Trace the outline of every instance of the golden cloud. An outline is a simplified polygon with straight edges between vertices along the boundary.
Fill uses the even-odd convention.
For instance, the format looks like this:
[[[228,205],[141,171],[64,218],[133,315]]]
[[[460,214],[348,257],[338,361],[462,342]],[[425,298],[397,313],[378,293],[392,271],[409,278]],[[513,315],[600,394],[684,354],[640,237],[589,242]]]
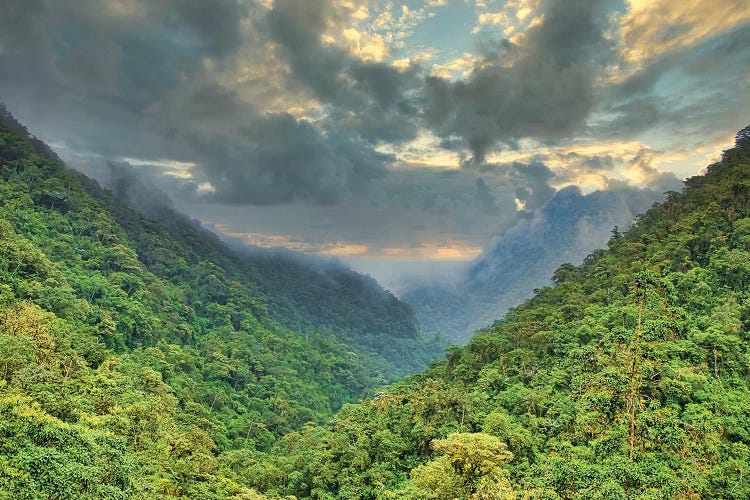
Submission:
[[[483,26],[499,26],[506,27],[506,31],[514,28],[510,18],[506,12],[497,12],[493,13],[487,12],[479,15],[475,26],[472,30],[472,34],[475,34],[479,32]]]
[[[217,224],[213,227],[223,234],[230,237],[239,239],[250,245],[262,248],[275,248],[282,247],[309,254],[340,257],[367,255],[370,250],[366,244],[355,242],[314,242],[304,241],[287,234],[275,234],[232,231],[225,224]]]
[[[454,59],[442,64],[436,64],[432,66],[431,71],[432,75],[448,79],[452,79],[461,77],[466,78],[475,69],[481,60],[482,59],[469,53],[464,53],[462,56]]]
[[[677,49],[694,45],[709,37],[725,32],[750,20],[750,12],[746,0],[628,0],[628,12],[618,18],[619,30],[622,41],[622,56],[626,62],[639,66],[648,60]]]
[[[463,245],[459,243],[437,245],[426,244],[419,246],[404,246],[383,248],[377,256],[389,258],[410,259],[410,258],[432,260],[470,260],[478,256],[482,252],[482,247]]]

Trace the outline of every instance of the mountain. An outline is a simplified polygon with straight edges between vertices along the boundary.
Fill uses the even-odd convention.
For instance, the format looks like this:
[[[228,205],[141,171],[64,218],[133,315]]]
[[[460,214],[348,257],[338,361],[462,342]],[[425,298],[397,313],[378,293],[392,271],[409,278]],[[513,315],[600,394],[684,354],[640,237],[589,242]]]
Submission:
[[[175,211],[164,194],[145,184],[126,166],[112,164],[108,182],[117,201],[124,201],[128,207],[110,206],[110,212],[134,243],[140,259],[168,279],[172,278],[176,268],[171,256],[175,251],[162,243],[165,238],[180,245],[185,267],[193,266],[203,261],[208,261],[217,265],[232,279],[239,281],[261,299],[269,316],[285,327],[302,335],[315,331],[325,331],[355,348],[361,354],[382,365],[380,371],[388,379],[423,369],[432,360],[439,356],[444,341],[430,335],[429,340],[420,335],[417,321],[411,308],[384,289],[372,278],[355,272],[337,260],[311,256],[282,249],[264,249],[234,242],[231,247],[197,222]],[[144,226],[141,214],[145,214],[150,221],[150,226]],[[92,194],[101,198],[103,191],[95,187]]]
[[[589,254],[578,267],[567,263],[553,273],[551,283],[463,346],[450,347],[445,358],[365,399],[383,366],[398,367],[375,349],[349,343],[345,325],[302,310],[290,321],[282,312],[297,307],[296,291],[281,299],[252,270],[265,267],[255,256],[238,256],[185,219],[171,227],[139,213],[80,174],[66,169],[50,150],[5,115],[0,136],[0,498],[138,498],[491,499],[750,498],[750,228],[750,127],[743,130],[718,162],[639,217],[626,233],[613,232],[606,249]],[[387,339],[406,352],[427,352],[426,339],[399,334]],[[282,321],[307,322],[293,331]],[[477,267],[475,279],[492,269]]]
[[[453,284],[430,284],[419,286],[406,292],[400,298],[411,306],[425,332],[444,334],[456,343],[465,344],[477,329],[485,327],[502,318],[508,311],[533,295],[535,289],[549,284],[553,272],[564,263],[580,263],[592,250],[605,244],[614,228],[628,228],[635,218],[663,196],[660,192],[627,187],[582,194],[579,188],[571,186],[558,191],[549,202],[490,243]]]
[[[0,497],[111,498],[177,496],[254,498],[255,492],[231,479],[233,466],[271,448],[276,440],[307,425],[328,421],[335,410],[402,373],[417,370],[435,355],[437,347],[418,332],[411,310],[370,280],[335,263],[306,260],[290,254],[236,253],[200,226],[165,208],[158,217],[146,217],[89,178],[67,168],[46,144],[33,137],[3,107],[0,111]]]
[[[269,496],[294,495],[299,498],[509,499],[514,498],[576,499],[750,499],[750,194],[750,126],[738,134],[735,147],[724,152],[722,160],[708,167],[706,175],[689,178],[682,192],[671,192],[664,202],[641,215],[627,233],[614,233],[605,250],[592,253],[580,266],[564,265],[554,273],[552,285],[541,289],[490,328],[474,336],[465,347],[450,347],[445,360],[434,362],[427,371],[394,384],[371,399],[345,406],[329,425],[309,428],[281,440],[266,460],[271,473],[258,475],[237,469],[237,479],[257,486]]]

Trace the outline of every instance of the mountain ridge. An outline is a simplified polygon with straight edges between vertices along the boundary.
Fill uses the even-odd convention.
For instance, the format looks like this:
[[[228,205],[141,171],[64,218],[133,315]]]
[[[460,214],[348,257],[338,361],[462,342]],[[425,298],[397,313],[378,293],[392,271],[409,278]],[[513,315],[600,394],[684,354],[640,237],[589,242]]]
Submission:
[[[276,482],[262,490],[271,496],[290,494],[302,498],[512,499],[517,498],[574,499],[667,498],[742,499],[750,496],[750,385],[750,167],[750,128],[738,133],[736,143],[704,175],[688,178],[682,192],[670,192],[665,201],[639,216],[627,233],[614,232],[605,250],[592,252],[580,266],[563,265],[554,273],[551,286],[544,287],[494,325],[474,336],[466,346],[447,349],[446,360],[433,362],[428,370],[392,385],[372,399],[345,406],[328,426],[311,430],[281,444],[272,455],[272,464],[288,473],[295,471],[304,479],[292,485]]]
[[[188,496],[203,498],[256,494],[231,480],[228,467],[236,457],[270,449],[277,439],[312,422],[325,422],[344,402],[358,400],[373,388],[426,362],[434,348],[409,324],[409,308],[395,309],[407,319],[406,334],[388,336],[388,318],[381,318],[381,329],[371,332],[365,320],[347,336],[341,316],[293,331],[282,324],[284,310],[274,311],[274,301],[221,243],[173,212],[174,232],[184,231],[177,240],[158,222],[138,213],[81,174],[67,168],[51,150],[3,110],[0,125],[0,368],[0,494],[89,498]],[[330,286],[326,300],[343,302],[349,309],[349,319],[357,318],[357,301],[344,299],[370,283],[339,267],[343,283],[351,279],[350,288]],[[238,264],[227,270],[211,260],[213,253]],[[370,287],[370,293],[391,300],[381,289]]]
[[[560,190],[544,205],[487,245],[482,254],[471,262],[456,283],[448,286],[431,284],[411,289],[400,297],[413,308],[425,332],[443,334],[460,344],[466,343],[475,331],[487,327],[504,316],[508,311],[533,295],[534,290],[550,284],[553,272],[563,263],[580,263],[594,249],[606,243],[612,231],[629,227],[635,217],[653,205],[664,194],[632,187],[621,187],[615,190],[597,191],[584,195],[578,187],[572,186]]]

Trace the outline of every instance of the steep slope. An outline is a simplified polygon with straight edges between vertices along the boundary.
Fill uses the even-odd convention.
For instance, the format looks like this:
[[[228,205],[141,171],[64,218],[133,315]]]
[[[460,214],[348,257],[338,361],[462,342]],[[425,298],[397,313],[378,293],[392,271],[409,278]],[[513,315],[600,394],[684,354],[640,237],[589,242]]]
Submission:
[[[329,332],[308,327],[302,335],[283,326],[269,310],[275,300],[240,267],[224,269],[222,263],[232,264],[230,252],[199,229],[175,226],[172,231],[184,231],[180,239],[172,238],[162,225],[139,214],[83,176],[65,168],[46,145],[30,136],[3,108],[0,128],[0,497],[118,498],[187,495],[198,498],[225,497],[237,494],[251,499],[255,493],[231,480],[233,463],[245,463],[260,450],[269,449],[277,438],[309,423],[324,421],[345,402],[359,398],[386,376],[408,368],[387,360],[375,347],[343,342]],[[386,326],[379,332],[402,359],[418,359],[426,350],[424,341],[408,325],[388,339]],[[341,293],[357,294],[361,281]],[[210,260],[216,247],[218,263]]]
[[[563,266],[553,274],[554,286],[544,288],[487,331],[476,335],[465,347],[451,347],[445,361],[434,363],[429,370],[395,385],[373,399],[346,406],[328,427],[310,429],[281,440],[272,460],[275,467],[298,478],[293,483],[265,479],[264,491],[308,498],[528,498],[563,499],[750,498],[750,178],[750,126],[737,135],[736,147],[725,152],[721,161],[709,167],[706,175],[688,179],[683,193],[671,193],[665,202],[643,214],[626,234],[613,237],[605,250],[592,253],[581,266]],[[264,479],[245,478],[260,485]]]
[[[427,352],[411,349],[411,353],[388,351],[395,347],[390,338],[414,339],[418,338],[416,318],[410,308],[381,287],[375,280],[355,272],[336,260],[310,256],[282,249],[264,249],[235,242],[229,247],[214,234],[171,208],[171,203],[165,195],[142,181],[128,165],[110,164],[109,172],[102,174],[104,184],[110,187],[114,195],[159,223],[159,228],[173,240],[180,242],[191,250],[192,262],[207,260],[215,263],[231,275],[254,289],[267,300],[268,310],[272,317],[288,328],[303,333],[308,331],[324,329],[349,343],[370,351],[396,365],[390,372],[406,373],[424,368],[437,354],[434,350]],[[149,243],[149,237],[136,225],[128,223],[126,214],[116,210],[112,213],[121,221],[131,239],[135,241],[139,255],[148,261],[158,261],[162,252]]]
[[[628,228],[636,215],[645,211],[657,200],[663,199],[663,194],[655,191],[631,188],[594,192],[584,196],[577,187],[568,187],[557,192],[549,202],[500,237],[496,238],[459,278],[454,285],[430,285],[418,287],[400,297],[413,308],[425,332],[446,334],[454,342],[464,344],[476,330],[485,327],[502,318],[509,310],[531,297],[535,289],[550,284],[549,277],[563,263],[581,263],[591,250],[605,244],[614,228]]]
[[[432,335],[428,340],[419,334],[416,320],[410,308],[381,287],[375,280],[353,271],[338,261],[322,259],[282,250],[269,250],[239,245],[230,248],[214,234],[170,208],[165,196],[152,188],[143,185],[133,173],[119,166],[112,174],[110,183],[117,203],[96,186],[86,183],[90,193],[101,201],[134,243],[140,260],[151,270],[165,279],[180,280],[180,266],[190,267],[206,260],[220,267],[227,276],[249,288],[261,300],[270,317],[285,327],[300,334],[324,331],[353,346],[358,353],[379,364],[381,373],[389,379],[422,369],[441,353],[442,345]],[[145,222],[140,214],[121,204],[120,200],[144,212],[150,220]]]

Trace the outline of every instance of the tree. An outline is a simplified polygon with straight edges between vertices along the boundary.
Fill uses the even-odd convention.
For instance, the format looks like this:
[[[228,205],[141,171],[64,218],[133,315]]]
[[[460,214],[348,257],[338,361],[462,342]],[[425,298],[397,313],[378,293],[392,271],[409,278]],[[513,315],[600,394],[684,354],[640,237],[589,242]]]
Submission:
[[[432,449],[440,455],[428,463],[414,469],[411,474],[414,485],[422,491],[426,498],[443,499],[491,500],[516,499],[506,471],[501,464],[513,459],[513,455],[507,449],[506,445],[496,437],[482,433],[453,433],[445,439],[432,441]]]

